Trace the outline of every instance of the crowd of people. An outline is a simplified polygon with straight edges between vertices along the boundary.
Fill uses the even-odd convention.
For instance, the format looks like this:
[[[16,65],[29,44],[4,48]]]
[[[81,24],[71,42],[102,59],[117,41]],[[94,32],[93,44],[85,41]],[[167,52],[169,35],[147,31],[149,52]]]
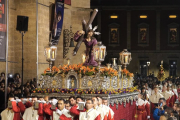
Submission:
[[[136,74],[134,78],[134,86],[138,86],[139,96],[138,94],[138,99],[136,103],[137,108],[136,110],[137,120],[149,120],[147,119],[156,120],[179,120],[180,118],[180,81],[179,77],[170,77],[161,82],[153,75],[151,75],[147,77],[143,77],[141,76],[142,75]]]
[[[4,99],[0,99],[1,117],[2,120],[60,120],[114,120],[114,113],[108,105],[108,101],[98,96],[94,97],[91,99],[84,100],[81,96],[76,97],[74,96],[69,97],[69,100],[65,100],[62,98],[53,98],[55,97],[50,98],[46,95],[44,98],[35,96],[31,96],[31,90],[36,88],[36,79],[33,79],[27,82],[23,85],[21,85],[21,79],[19,74],[17,74],[12,78],[8,78],[7,93],[8,101],[7,105],[8,107],[4,110],[5,103]],[[151,76],[143,77],[137,73],[134,77],[134,86],[137,86],[139,92],[138,96],[138,100],[136,101],[136,105],[133,119],[136,120],[180,120],[180,81],[179,77],[171,77],[167,78],[162,82],[158,81],[158,80],[153,74],[149,75]],[[0,83],[0,95],[4,97],[5,87],[5,74],[1,72]]]
[[[1,116],[2,120],[114,120],[114,113],[111,108],[107,105],[107,99],[104,99],[99,96],[93,97],[91,98],[93,99],[86,99],[84,102],[84,99],[80,96],[74,97],[76,96],[71,96],[68,98],[70,99],[65,101],[63,98],[58,98],[58,99],[54,97],[50,98],[47,96],[43,97],[39,97],[35,96],[25,98],[23,97],[20,98],[16,97],[12,94],[9,95],[8,103],[8,107],[4,110],[1,112]]]
[[[7,99],[8,97],[8,96],[12,94],[16,97],[21,98],[19,97],[24,96],[26,97],[31,95],[31,90],[34,89],[35,89],[36,85],[36,80],[35,78],[26,82],[24,85],[21,85],[21,81],[20,74],[18,73],[14,75],[14,77],[10,75],[9,75],[8,79],[7,92]],[[0,95],[2,99],[0,99],[0,112],[4,110],[5,106],[5,98],[4,100],[5,96],[5,73],[2,72],[0,78]]]

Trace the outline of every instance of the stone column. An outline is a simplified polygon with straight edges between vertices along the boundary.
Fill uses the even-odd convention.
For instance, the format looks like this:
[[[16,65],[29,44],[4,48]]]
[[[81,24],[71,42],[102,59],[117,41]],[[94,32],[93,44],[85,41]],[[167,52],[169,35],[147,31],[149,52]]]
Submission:
[[[101,33],[101,10],[98,10],[97,19],[98,27],[97,31]],[[98,35],[98,41],[101,41],[101,35],[102,34]]]
[[[129,9],[127,12],[127,49],[131,49],[131,11]]]
[[[160,12],[158,9],[156,12],[156,50],[158,50],[159,52],[160,48]]]

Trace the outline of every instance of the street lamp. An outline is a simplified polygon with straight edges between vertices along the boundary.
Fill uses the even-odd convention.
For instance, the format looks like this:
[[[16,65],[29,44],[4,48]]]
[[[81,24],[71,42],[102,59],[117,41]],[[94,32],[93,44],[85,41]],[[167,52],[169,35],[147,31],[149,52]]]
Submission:
[[[120,61],[122,65],[123,63],[125,70],[127,66],[127,65],[131,63],[129,62],[133,59],[131,57],[131,53],[126,50],[128,49],[124,49],[120,54],[119,52],[120,56]]]
[[[149,76],[149,71],[150,61],[147,61],[148,70],[148,74]]]
[[[49,46],[46,46],[45,49],[44,53],[45,52],[46,61],[50,62],[49,63],[50,72],[51,72],[52,66],[52,62],[55,61],[56,57],[57,49],[58,48],[50,43]]]
[[[100,74],[100,68],[101,62],[103,62],[105,58],[106,54],[106,46],[103,45],[102,42],[98,42],[98,44],[97,45],[93,47],[93,51],[94,59],[95,60],[98,62],[99,72]]]

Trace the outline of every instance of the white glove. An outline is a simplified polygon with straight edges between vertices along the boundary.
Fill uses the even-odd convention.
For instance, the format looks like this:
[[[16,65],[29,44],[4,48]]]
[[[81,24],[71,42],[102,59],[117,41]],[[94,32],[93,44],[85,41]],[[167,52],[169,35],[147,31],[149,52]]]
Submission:
[[[136,101],[136,106],[138,106],[138,103]]]
[[[59,101],[57,99],[53,99],[52,102],[53,106],[54,105]]]
[[[47,102],[43,100],[43,101],[40,102],[44,104]]]
[[[22,100],[27,102],[29,100],[25,98]]]
[[[147,116],[147,119],[150,119],[150,116]]]
[[[50,99],[47,103],[48,104],[52,102]]]
[[[17,104],[18,103],[22,101],[20,99],[16,99]]]
[[[61,117],[62,113],[59,109],[58,109],[57,108],[56,113],[59,114]]]
[[[38,100],[35,102],[42,103],[40,102],[42,101]]]
[[[11,100],[11,102],[15,101],[17,100]]]
[[[29,98],[30,103],[32,100],[32,98]]]

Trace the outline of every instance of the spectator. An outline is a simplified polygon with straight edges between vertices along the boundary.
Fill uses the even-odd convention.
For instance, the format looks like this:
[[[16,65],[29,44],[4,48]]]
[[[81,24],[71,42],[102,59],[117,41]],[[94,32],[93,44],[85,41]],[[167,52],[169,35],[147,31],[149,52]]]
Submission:
[[[19,72],[18,74],[17,72],[14,76],[14,82],[17,84],[21,84],[21,80]]]
[[[159,113],[160,105],[157,103],[153,104],[155,105],[155,110],[153,112],[153,118],[156,120],[160,120],[160,115],[157,113]]]

